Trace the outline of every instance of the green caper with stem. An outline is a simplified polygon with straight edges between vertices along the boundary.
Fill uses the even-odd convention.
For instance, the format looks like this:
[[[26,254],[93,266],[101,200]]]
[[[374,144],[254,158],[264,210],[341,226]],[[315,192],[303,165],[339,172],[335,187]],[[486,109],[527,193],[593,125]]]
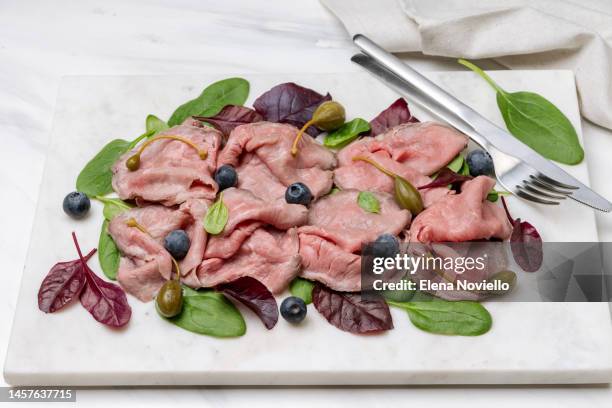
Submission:
[[[335,101],[325,101],[319,105],[313,114],[312,119],[313,124],[318,128],[325,131],[330,131],[340,128],[345,122],[346,117],[344,107],[339,103]]]
[[[292,155],[297,155],[298,149],[298,144],[306,130],[313,125],[322,130],[329,131],[337,129],[344,124],[346,117],[344,107],[339,103],[335,101],[326,101],[321,103],[313,113],[312,118],[307,122],[303,126],[295,137],[291,150]]]
[[[370,158],[362,156],[356,156],[351,160],[356,161],[363,161],[372,165],[377,169],[390,177],[394,178],[394,193],[396,201],[400,207],[408,210],[415,216],[424,210],[422,198],[419,192],[409,181],[385,168]]]
[[[126,163],[126,167],[131,171],[137,171],[140,165],[140,154],[136,153],[127,159]]]
[[[412,184],[402,177],[396,176],[394,179],[394,191],[396,200],[400,207],[408,210],[415,216],[423,211],[424,207],[421,196],[417,189]]]
[[[175,279],[171,279],[164,284],[156,296],[156,306],[159,314],[167,318],[175,317],[181,313],[183,305],[183,297],[181,283]]]
[[[179,141],[193,148],[197,152],[200,159],[205,160],[208,155],[208,151],[205,149],[200,149],[195,143],[190,140],[180,136],[172,135],[160,135],[148,140],[141,145],[134,155],[133,155],[126,160],[126,167],[131,171],[135,171],[139,169],[140,165],[140,157],[143,151],[152,143],[159,140],[174,140]]]

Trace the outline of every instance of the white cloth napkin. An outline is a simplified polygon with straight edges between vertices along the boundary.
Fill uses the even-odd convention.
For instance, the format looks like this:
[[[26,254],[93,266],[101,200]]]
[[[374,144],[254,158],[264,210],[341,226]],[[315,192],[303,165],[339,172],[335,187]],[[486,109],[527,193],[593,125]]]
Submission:
[[[420,51],[429,55],[474,59],[481,58],[491,58],[503,65],[515,69],[570,69],[575,73],[582,115],[594,123],[612,129],[612,0],[365,0],[320,0],[323,4],[339,18],[351,35],[361,32],[392,52]]]

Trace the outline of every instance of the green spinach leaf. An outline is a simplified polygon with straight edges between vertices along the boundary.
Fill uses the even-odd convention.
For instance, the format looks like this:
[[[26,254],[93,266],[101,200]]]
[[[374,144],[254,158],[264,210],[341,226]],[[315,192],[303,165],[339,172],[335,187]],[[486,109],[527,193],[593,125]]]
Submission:
[[[487,332],[492,327],[492,318],[488,311],[478,302],[466,301],[446,301],[441,299],[433,298],[427,301],[398,302],[387,300],[389,305],[401,308],[407,312],[412,323],[420,329],[429,332],[438,334],[472,336],[481,335]]]
[[[463,176],[470,176],[470,171],[469,166],[467,162],[467,160],[464,160],[462,165],[458,172],[457,173]]]
[[[459,173],[463,166],[465,161],[464,156],[460,153],[446,166],[455,173]]]
[[[108,232],[108,225],[109,221],[105,219],[102,225],[98,246],[98,258],[102,270],[107,277],[112,280],[116,280],[120,259],[120,253],[114,241]]]
[[[95,199],[96,199],[104,204],[103,210],[103,214],[106,220],[110,221],[115,216],[134,207],[120,199],[116,198],[108,198],[100,196],[96,196]]]
[[[511,194],[506,191],[498,191],[494,189],[490,191],[487,196],[487,200],[491,202],[497,202],[500,196],[504,196],[509,195]]]
[[[163,131],[170,129],[167,123],[160,119],[155,115],[149,114],[146,119],[145,123],[146,127],[146,132],[151,134],[151,136]]]
[[[462,59],[458,62],[475,72],[484,79],[495,89],[497,102],[507,128],[515,137],[545,157],[566,164],[578,164],[583,160],[584,152],[580,145],[576,131],[567,117],[552,103],[541,95],[530,92],[507,92],[496,83],[480,68],[468,61]]]
[[[399,289],[395,290],[386,290],[382,291],[382,295],[385,299],[389,301],[402,302],[407,302],[413,299],[415,295],[416,291],[408,289]],[[405,277],[400,280],[404,281],[408,281],[411,279]]]
[[[324,145],[331,148],[337,148],[342,147],[354,140],[360,134],[370,130],[370,124],[362,118],[356,118],[344,124],[339,128],[327,134],[324,140]]]
[[[289,288],[292,295],[300,298],[307,304],[312,303],[312,291],[314,287],[314,283],[308,280],[302,278],[296,277],[290,284]]]
[[[184,286],[183,293],[183,311],[176,317],[168,319],[172,323],[186,330],[201,334],[217,337],[238,337],[244,335],[246,331],[246,324],[240,312],[223,294],[210,290],[202,290],[196,291]]]
[[[205,216],[204,223],[204,228],[209,234],[216,235],[222,232],[228,220],[229,216],[229,211],[227,207],[223,201],[223,193],[221,193],[217,201],[209,207]]]
[[[102,149],[93,159],[89,161],[77,177],[76,186],[77,190],[86,194],[91,197],[96,196],[102,196],[108,194],[113,191],[111,183],[112,179],[112,174],[111,167],[119,158],[122,154],[128,150],[131,142],[120,139],[114,139],[102,148]]]
[[[103,196],[112,192],[112,166],[120,157],[124,153],[133,148],[143,139],[152,135],[152,132],[146,132],[130,142],[122,139],[116,139],[106,144],[96,156],[88,162],[78,176],[76,183],[76,189],[81,192],[86,194],[91,197],[99,196]]]
[[[190,116],[197,116],[210,117],[216,115],[227,105],[243,105],[248,97],[249,91],[249,82],[241,78],[229,78],[214,83],[205,88],[201,94],[196,98],[183,104],[177,108],[168,121],[168,126],[174,126],[180,124]]]
[[[363,191],[358,194],[357,202],[359,206],[366,211],[372,213],[380,213],[380,202],[373,193],[367,191]]]

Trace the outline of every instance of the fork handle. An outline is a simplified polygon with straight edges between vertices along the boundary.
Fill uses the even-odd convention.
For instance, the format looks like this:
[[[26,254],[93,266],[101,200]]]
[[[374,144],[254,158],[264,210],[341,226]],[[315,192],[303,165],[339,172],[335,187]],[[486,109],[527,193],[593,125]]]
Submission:
[[[456,117],[460,118],[474,130],[474,124],[481,116],[471,108],[441,88],[433,82],[406,64],[396,57],[379,46],[368,38],[361,34],[358,34],[353,37],[353,41],[360,50],[406,82],[418,92],[437,104],[437,108],[442,107],[446,110],[453,113]]]
[[[462,118],[426,94],[412,86],[394,73],[390,71],[371,57],[363,54],[356,54],[350,59],[355,63],[361,66],[392,89],[400,94],[408,96],[412,100],[460,131],[468,136],[475,142],[482,146],[485,150],[490,150],[492,147],[488,141],[484,138],[468,123]]]

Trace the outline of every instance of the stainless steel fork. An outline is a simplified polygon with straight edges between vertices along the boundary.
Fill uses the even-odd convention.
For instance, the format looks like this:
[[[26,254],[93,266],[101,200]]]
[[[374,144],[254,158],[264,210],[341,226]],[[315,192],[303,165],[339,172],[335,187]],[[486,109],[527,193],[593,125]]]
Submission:
[[[497,181],[507,190],[519,197],[539,204],[556,205],[568,197],[598,210],[607,212],[612,209],[612,204],[579,181],[497,126],[383,49],[363,35],[355,35],[354,42],[365,53],[352,56],[352,61],[363,67],[394,90],[407,96],[469,137],[489,153],[493,159]]]

